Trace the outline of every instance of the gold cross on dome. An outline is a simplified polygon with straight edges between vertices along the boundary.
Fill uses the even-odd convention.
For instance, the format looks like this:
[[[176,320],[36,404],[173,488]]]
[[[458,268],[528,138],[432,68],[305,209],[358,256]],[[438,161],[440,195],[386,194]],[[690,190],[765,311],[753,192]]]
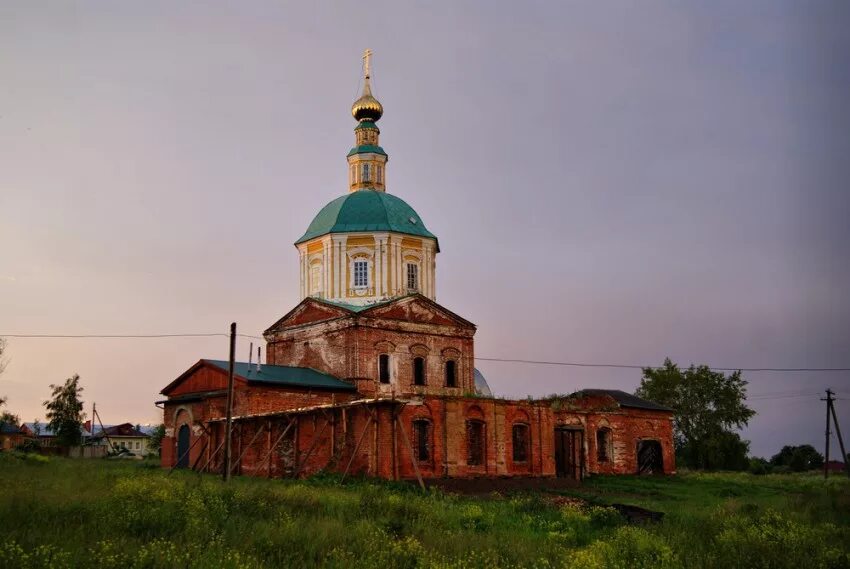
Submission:
[[[372,53],[372,49],[366,49],[362,58],[364,62],[364,77],[369,79],[370,75],[370,60]]]

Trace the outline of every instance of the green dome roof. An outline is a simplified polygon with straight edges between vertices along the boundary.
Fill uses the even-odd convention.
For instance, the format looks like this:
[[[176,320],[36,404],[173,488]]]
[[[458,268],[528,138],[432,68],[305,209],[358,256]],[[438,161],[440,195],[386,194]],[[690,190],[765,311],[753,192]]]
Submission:
[[[295,244],[301,243],[329,233],[340,233],[388,231],[422,237],[437,239],[435,235],[429,232],[418,214],[403,200],[385,192],[370,190],[359,190],[340,197],[332,201],[322,208],[313,220],[305,233]]]

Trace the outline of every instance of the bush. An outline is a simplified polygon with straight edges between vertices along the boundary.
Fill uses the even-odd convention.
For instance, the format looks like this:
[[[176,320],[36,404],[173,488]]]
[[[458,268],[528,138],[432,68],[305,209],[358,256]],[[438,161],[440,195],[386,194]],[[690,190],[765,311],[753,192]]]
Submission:
[[[41,444],[38,440],[34,439],[27,439],[21,444],[16,446],[15,449],[17,451],[27,453],[37,453],[41,451]]]
[[[610,539],[596,541],[586,548],[578,550],[571,554],[566,566],[582,569],[668,569],[677,568],[682,566],[669,544],[661,537],[644,529],[635,527],[620,527]]]
[[[773,470],[773,466],[766,460],[762,458],[756,457],[752,457],[749,461],[749,472],[754,475],[763,475],[771,473]]]
[[[842,540],[842,532],[833,524],[805,525],[771,509],[755,517],[743,515],[724,516],[722,531],[715,538],[718,566],[735,566],[752,568],[793,567],[846,567],[850,562],[850,556],[836,545]]]

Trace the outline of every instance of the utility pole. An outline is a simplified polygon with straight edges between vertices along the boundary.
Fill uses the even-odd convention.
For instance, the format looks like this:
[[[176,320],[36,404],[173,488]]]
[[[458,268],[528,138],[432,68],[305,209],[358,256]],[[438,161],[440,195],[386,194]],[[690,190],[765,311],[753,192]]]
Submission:
[[[231,470],[230,466],[231,458],[232,409],[233,405],[234,374],[235,356],[236,328],[235,321],[230,327],[229,372],[226,405],[225,444],[224,455],[223,478],[225,482],[229,481],[231,477]]]
[[[829,471],[828,467],[830,452],[830,415],[832,407],[832,391],[828,388],[826,391],[827,397],[821,400],[827,402],[826,409],[826,420],[825,439],[824,470],[824,479],[828,478]]]
[[[846,472],[850,477],[850,460],[847,455],[844,445],[833,400],[830,396],[828,403],[829,409],[831,412],[833,421],[841,452],[842,462],[844,463]]]
[[[116,450],[113,445],[105,428],[103,424],[99,414],[96,409],[96,403],[93,403],[92,410],[93,417],[92,418],[92,432],[94,429],[94,419],[96,418],[101,428],[101,433],[106,439],[108,446],[108,451]]]

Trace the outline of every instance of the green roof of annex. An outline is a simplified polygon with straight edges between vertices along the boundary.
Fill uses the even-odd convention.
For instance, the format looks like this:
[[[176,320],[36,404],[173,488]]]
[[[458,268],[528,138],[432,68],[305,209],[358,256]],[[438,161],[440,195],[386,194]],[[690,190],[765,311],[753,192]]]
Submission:
[[[295,242],[296,245],[330,233],[350,233],[388,231],[437,240],[436,236],[429,231],[416,211],[401,199],[385,192],[367,189],[353,192],[335,199],[321,209],[310,224],[304,235]],[[437,252],[440,246],[437,241]]]

